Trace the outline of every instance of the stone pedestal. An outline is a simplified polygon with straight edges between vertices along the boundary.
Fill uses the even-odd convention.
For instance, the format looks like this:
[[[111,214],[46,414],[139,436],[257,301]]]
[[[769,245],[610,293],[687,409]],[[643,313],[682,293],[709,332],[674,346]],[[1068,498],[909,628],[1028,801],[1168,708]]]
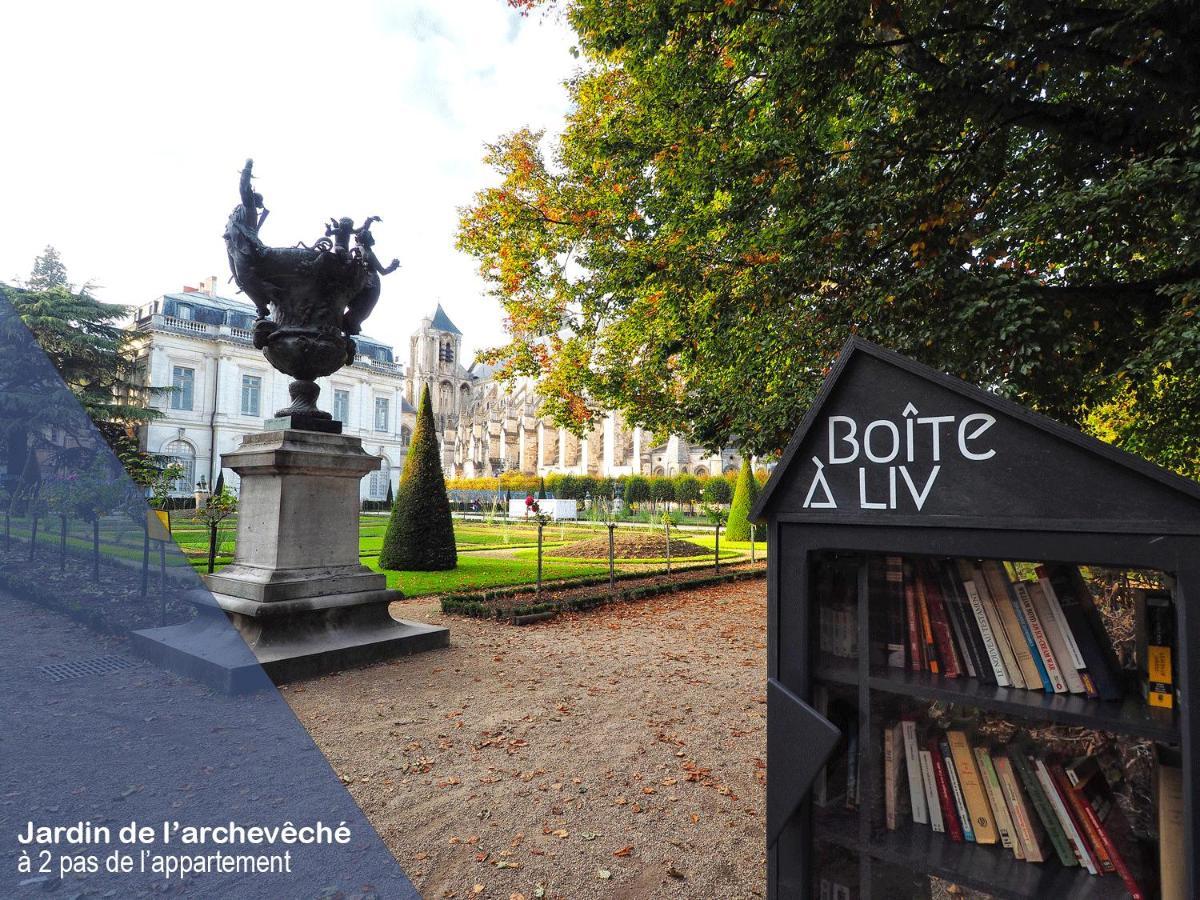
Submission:
[[[363,566],[359,558],[359,485],[362,477],[380,467],[381,460],[364,452],[358,437],[289,429],[247,435],[238,450],[222,456],[222,464],[241,476],[237,545],[233,564],[205,579],[219,607],[227,614],[267,674],[277,683],[448,645],[448,629],[392,619],[387,606],[404,595],[386,587],[386,577]],[[149,639],[175,647],[184,639],[187,625],[141,632],[140,644]]]

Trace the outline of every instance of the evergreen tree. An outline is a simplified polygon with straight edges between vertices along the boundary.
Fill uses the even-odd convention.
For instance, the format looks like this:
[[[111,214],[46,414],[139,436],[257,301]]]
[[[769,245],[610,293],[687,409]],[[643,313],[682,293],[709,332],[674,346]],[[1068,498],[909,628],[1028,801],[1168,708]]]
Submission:
[[[36,257],[27,285],[31,291],[45,291],[54,288],[60,288],[69,289],[67,270],[56,248],[51,245],[47,245],[42,254]]]
[[[735,487],[729,516],[726,528],[726,538],[732,541],[748,541],[751,537],[749,514],[760,491],[760,486],[754,475],[750,458],[744,455]]]
[[[458,563],[449,501],[445,485],[429,390],[427,385],[421,395],[416,426],[385,535],[379,561],[381,568],[394,570],[431,571],[454,569]]]

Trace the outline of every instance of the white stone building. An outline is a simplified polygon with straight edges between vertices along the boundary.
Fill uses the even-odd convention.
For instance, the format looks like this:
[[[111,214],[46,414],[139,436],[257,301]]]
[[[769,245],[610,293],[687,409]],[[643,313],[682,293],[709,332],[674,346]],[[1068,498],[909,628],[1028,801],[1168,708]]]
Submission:
[[[645,429],[628,426],[619,412],[608,413],[596,420],[590,432],[581,439],[538,414],[539,402],[532,379],[520,379],[510,386],[494,378],[493,368],[477,363],[465,368],[461,362],[462,334],[439,304],[432,314],[425,317],[410,339],[410,362],[406,385],[409,404],[417,405],[422,387],[429,386],[443,454],[443,467],[447,476],[477,477],[494,476],[507,471],[544,475],[555,473],[606,476],[632,475],[718,474],[739,468],[740,457],[734,448],[726,448],[716,453],[692,445],[677,435],[657,443]]]
[[[177,496],[189,496],[201,477],[211,487],[220,472],[220,455],[237,448],[243,435],[262,430],[264,421],[289,404],[287,376],[273,369],[250,340],[255,313],[252,304],[216,295],[214,277],[201,287],[167,294],[137,309],[135,318],[137,360],[144,384],[174,389],[150,400],[164,415],[142,428],[142,446],[146,451],[178,460],[186,470],[172,492]],[[362,437],[364,450],[385,460],[381,470],[362,479],[362,499],[385,500],[389,483],[396,488],[416,418],[407,399],[403,367],[395,361],[392,346],[361,334],[354,364],[318,381],[322,391],[317,404],[343,422],[343,433]],[[231,470],[224,470],[225,483],[236,490],[238,478]]]

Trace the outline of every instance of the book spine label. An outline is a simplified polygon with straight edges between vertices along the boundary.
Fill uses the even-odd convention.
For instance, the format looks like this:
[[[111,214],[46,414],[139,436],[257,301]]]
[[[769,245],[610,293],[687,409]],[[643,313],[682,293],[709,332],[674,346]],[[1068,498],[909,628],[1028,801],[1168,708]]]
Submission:
[[[1047,692],[1066,693],[1068,689],[1028,587],[1024,582],[1015,582],[1013,587],[1035,648],[1039,656],[1046,679]]]
[[[973,581],[965,580],[963,585],[978,627],[987,657],[998,685],[1003,686],[1009,686],[1011,682],[1008,677],[998,645],[989,622],[979,593]]]
[[[919,824],[928,824],[929,820],[923,784],[921,778],[918,753],[917,728],[915,721],[906,719],[901,721],[901,728],[911,809],[913,821]]]
[[[943,737],[939,742],[939,748],[946,770],[947,778],[949,782],[957,815],[961,826],[964,840],[970,842],[975,842],[975,835],[971,818],[967,808],[951,750],[947,740]]]
[[[1016,594],[1014,586],[1005,579],[1005,587],[1019,627],[1029,653],[1035,679],[1027,679],[1028,686],[1033,690],[1040,681],[1043,690],[1047,693],[1054,693],[1053,689],[1036,644],[1031,625],[1027,619],[1025,611]]]
[[[928,750],[933,768],[939,803],[946,832],[953,842],[962,842],[964,837],[946,766],[937,739],[929,738]]]
[[[1037,815],[1046,831],[1062,865],[1069,867],[1078,865],[1079,861],[1072,850],[1062,826],[1039,780],[1033,770],[1030,763],[1021,752],[1013,752],[1010,756],[1012,764],[1022,782]]]
[[[1044,762],[1040,759],[1032,759],[1034,771],[1065,834],[1067,842],[1079,864],[1086,868],[1090,874],[1097,875],[1098,871],[1088,846],[1079,833],[1072,815],[1058,789]]]
[[[1147,643],[1145,696],[1149,706],[1170,709],[1174,704],[1172,648],[1174,627],[1172,609],[1169,596],[1155,592],[1146,597],[1146,619]]]
[[[1024,856],[1020,843],[1016,838],[1015,830],[989,751],[984,747],[975,747],[974,752],[975,758],[1002,846],[1013,850],[1016,857],[1021,860]]]
[[[929,750],[919,750],[919,759],[926,804],[931,828],[935,833],[944,833],[946,829],[941,810],[938,791],[938,787],[931,754]]]

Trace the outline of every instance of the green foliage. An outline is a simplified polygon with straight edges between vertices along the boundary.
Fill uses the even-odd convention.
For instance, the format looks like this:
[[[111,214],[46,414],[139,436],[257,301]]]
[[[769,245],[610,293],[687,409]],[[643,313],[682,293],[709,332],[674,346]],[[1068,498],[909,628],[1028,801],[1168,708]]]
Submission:
[[[702,499],[708,504],[728,504],[732,498],[733,490],[726,478],[719,476],[713,476],[705,481],[702,490]]]
[[[650,488],[651,500],[656,503],[665,502],[670,502],[676,500],[675,485],[671,478],[664,476],[653,476],[650,480]]]
[[[750,458],[744,455],[734,491],[725,536],[732,541],[747,541],[751,539],[751,534],[749,514],[760,491],[760,486],[753,472]]]
[[[547,411],[572,428],[585,421],[588,408],[619,408],[629,421],[714,446],[737,436],[748,453],[781,450],[847,336],[853,331],[1069,422],[1083,423],[1088,411],[1120,399],[1123,413],[1106,434],[1175,468],[1196,470],[1198,431],[1160,427],[1200,416],[1200,128],[1200,6],[1117,0],[1088,4],[843,0],[798,4],[565,1],[586,65],[570,83],[572,107],[559,138],[519,129],[490,145],[485,159],[500,179],[462,211],[458,245],[475,256],[511,322],[512,342],[488,355],[514,373],[540,375]]]
[[[699,480],[696,476],[686,473],[681,473],[674,478],[675,498],[677,502],[682,503],[694,504],[701,499],[701,485]]]
[[[457,556],[449,502],[445,486],[429,390],[427,385],[422,391],[415,430],[401,477],[399,491],[392,509],[378,564],[385,569],[419,571],[439,571],[456,568]]]
[[[195,519],[209,527],[217,525],[236,514],[238,506],[237,498],[228,488],[222,485],[219,491],[213,492],[209,497],[203,509],[196,510]]]
[[[623,496],[624,503],[627,508],[633,508],[642,503],[649,501],[651,497],[650,482],[645,476],[634,475],[627,478],[625,482]]]

